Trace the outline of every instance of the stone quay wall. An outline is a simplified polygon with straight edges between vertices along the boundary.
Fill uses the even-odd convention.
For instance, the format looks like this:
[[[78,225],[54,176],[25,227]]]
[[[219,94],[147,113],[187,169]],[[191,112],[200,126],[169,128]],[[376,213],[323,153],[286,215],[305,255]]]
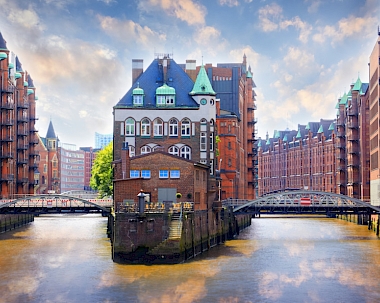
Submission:
[[[30,223],[34,221],[34,215],[32,214],[1,214],[0,217],[0,233],[12,230]]]
[[[243,229],[251,225],[251,216],[247,214],[241,214],[237,215],[233,214],[232,209],[222,209],[217,211],[210,210],[190,212],[183,213],[181,220],[173,221],[172,213],[156,214],[149,213],[143,214],[119,213],[109,219],[109,232],[112,243],[113,258],[114,262],[125,263],[150,264],[161,263],[166,264],[175,263],[179,263],[192,258],[213,247],[235,237]],[[177,225],[179,229],[178,235],[173,236],[172,231]]]

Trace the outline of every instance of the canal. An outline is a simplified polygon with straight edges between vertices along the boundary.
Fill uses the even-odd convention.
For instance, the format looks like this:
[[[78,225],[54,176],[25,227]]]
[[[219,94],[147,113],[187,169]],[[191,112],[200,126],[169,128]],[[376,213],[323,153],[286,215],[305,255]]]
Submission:
[[[110,241],[106,236],[107,219],[96,215],[54,215],[38,217],[28,226],[0,235],[0,303],[39,302],[173,302],[308,302],[380,302],[380,242],[374,233],[363,226],[335,219],[295,218],[266,218],[254,219],[251,226],[242,232],[238,238],[212,250],[201,257],[179,265],[121,265],[112,262]]]

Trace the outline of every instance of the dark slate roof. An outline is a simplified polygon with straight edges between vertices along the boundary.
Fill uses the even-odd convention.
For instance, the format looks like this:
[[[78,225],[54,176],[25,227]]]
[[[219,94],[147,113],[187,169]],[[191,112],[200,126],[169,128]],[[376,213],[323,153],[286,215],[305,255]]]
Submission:
[[[6,42],[3,37],[0,31],[0,49],[7,49]]]
[[[33,81],[30,75],[28,73],[28,87],[33,88],[34,86]]]
[[[21,62],[19,60],[17,56],[16,57],[16,72],[21,72],[23,71]]]
[[[132,95],[133,89],[137,88],[138,86],[143,89],[145,94],[142,108],[156,108],[156,89],[164,84],[162,66],[159,59],[155,59],[146,70],[146,71],[141,74],[129,90],[115,106],[115,108],[122,108],[127,107],[134,108]],[[176,104],[174,108],[198,108],[199,106],[189,94],[193,90],[194,83],[190,77],[185,72],[173,59],[170,59],[170,64],[168,64],[167,73],[167,85],[174,88],[176,92]],[[158,107],[164,109],[169,109],[166,107]],[[141,109],[141,106],[137,107]]]
[[[50,121],[48,129],[46,136],[46,138],[57,138],[57,136],[56,136],[52,122],[53,121]]]

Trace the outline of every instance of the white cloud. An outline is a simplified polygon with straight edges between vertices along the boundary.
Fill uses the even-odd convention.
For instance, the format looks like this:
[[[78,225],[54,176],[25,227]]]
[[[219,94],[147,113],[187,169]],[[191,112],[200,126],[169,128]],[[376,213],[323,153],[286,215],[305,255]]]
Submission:
[[[322,3],[320,0],[305,0],[305,3],[311,3],[308,7],[308,12],[311,13],[316,13],[318,11],[319,7]]]
[[[247,45],[246,46],[236,49],[232,49],[229,54],[232,59],[236,62],[242,62],[243,60],[243,55],[245,54],[247,58],[247,62],[249,66],[251,66],[254,70],[257,66],[260,59],[261,61],[261,57],[251,46]]]
[[[220,31],[215,28],[210,26],[208,26],[199,28],[194,32],[193,37],[193,41],[195,41],[203,54],[205,55],[207,54],[214,57],[218,54],[218,52],[222,51],[226,48],[227,42],[221,35]]]
[[[130,20],[121,20],[107,16],[97,15],[98,21],[99,19],[101,29],[109,35],[116,38],[120,41],[127,43],[135,43],[143,45],[147,47],[152,47],[152,43],[166,40],[166,35],[161,33],[156,32],[147,26],[143,26]]]
[[[139,9],[145,11],[149,11],[153,10],[157,8],[162,9],[167,15],[174,16],[190,25],[201,25],[205,24],[205,17],[207,13],[206,7],[199,3],[191,0],[180,0],[182,1],[174,0],[141,0],[138,5]]]
[[[281,21],[280,26],[281,29],[285,29],[289,27],[289,26],[293,26],[300,31],[299,38],[300,41],[304,43],[306,43],[308,40],[308,36],[310,35],[312,28],[312,26],[306,22],[303,21],[297,16],[290,20]]]
[[[295,70],[302,74],[302,72],[305,72],[305,69],[309,69],[307,72],[310,72],[310,67],[315,67],[314,54],[310,53],[307,52],[299,48],[295,47],[289,47],[287,53],[284,58],[284,61],[288,68]]]
[[[231,7],[236,6],[240,5],[239,4],[238,0],[219,0],[219,4],[223,6],[224,5]]]

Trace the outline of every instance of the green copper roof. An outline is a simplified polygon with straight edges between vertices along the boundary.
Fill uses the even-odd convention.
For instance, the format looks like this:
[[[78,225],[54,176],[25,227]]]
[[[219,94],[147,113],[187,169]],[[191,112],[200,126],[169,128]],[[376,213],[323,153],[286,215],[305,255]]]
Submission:
[[[300,139],[302,137],[300,129],[299,128],[297,135],[296,134],[296,139]]]
[[[362,83],[359,77],[358,77],[357,81],[355,83],[353,88],[351,89],[355,91],[360,91],[361,89]]]
[[[310,126],[309,123],[308,123],[305,128],[305,130],[310,130]]]
[[[17,72],[15,74],[15,79],[17,79],[21,78],[21,73]]]
[[[14,68],[14,64],[13,63],[9,63],[8,67],[9,69],[13,69]]]
[[[260,147],[261,147],[261,140],[259,141],[257,146]]]
[[[323,127],[321,124],[320,126],[317,133],[319,133],[317,134],[323,133]]]
[[[169,87],[165,82],[164,85],[161,86],[156,89],[156,95],[175,95],[176,93],[174,88],[173,87]]]
[[[144,90],[141,88],[138,87],[134,89],[133,90],[132,94],[135,95],[144,95]]]
[[[24,81],[24,85],[25,87],[28,86],[28,82],[26,81]]]
[[[343,96],[342,96],[340,101],[339,104],[341,104],[345,105],[347,102],[347,95],[345,92]]]
[[[288,140],[287,135],[286,133],[283,139],[284,142],[287,142]]]
[[[266,145],[270,145],[270,141],[269,138],[266,142]]]
[[[252,75],[250,71],[248,70],[246,74],[247,79],[248,78],[252,78]]]
[[[278,131],[276,131],[274,138],[280,138],[280,132]]]
[[[7,54],[4,52],[0,52],[0,60],[6,59],[7,58]]]
[[[199,95],[197,94],[206,95],[216,95],[215,91],[213,89],[205,69],[203,65],[202,65],[200,69],[195,82],[192,90],[189,95]]]
[[[331,123],[328,130],[331,131],[335,130],[335,123],[333,123],[335,122]]]
[[[338,101],[335,107],[335,109],[339,109],[339,103]]]
[[[34,90],[30,88],[27,89],[27,94],[29,95],[35,92],[34,91]]]

